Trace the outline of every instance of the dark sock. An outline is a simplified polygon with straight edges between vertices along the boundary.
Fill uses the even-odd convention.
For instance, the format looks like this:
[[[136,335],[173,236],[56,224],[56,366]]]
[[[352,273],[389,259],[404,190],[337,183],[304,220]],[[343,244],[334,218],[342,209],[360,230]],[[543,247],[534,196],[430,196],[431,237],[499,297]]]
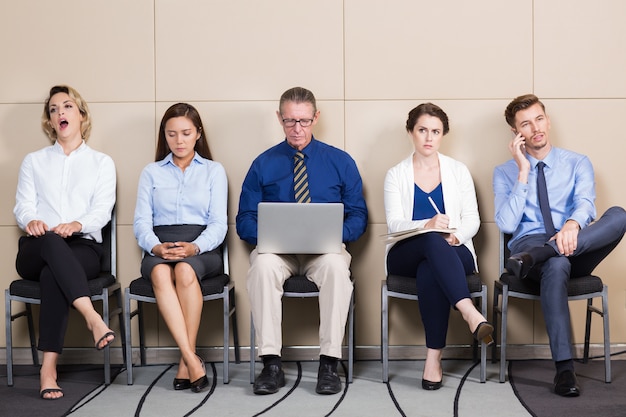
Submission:
[[[559,374],[567,370],[575,371],[574,370],[574,364],[572,359],[560,361],[555,362],[555,363],[557,374]]]
[[[332,370],[335,372],[337,371],[338,359],[338,358],[333,357],[325,355],[320,355],[320,365],[324,365],[326,364],[330,365]]]
[[[545,244],[547,245],[536,247],[530,248],[527,252],[533,258],[535,265],[539,264],[544,262],[550,258],[555,256],[558,254],[552,246]]]
[[[279,368],[283,366],[282,365],[281,357],[277,355],[265,355],[261,356],[265,368],[266,367],[270,365],[277,365]]]

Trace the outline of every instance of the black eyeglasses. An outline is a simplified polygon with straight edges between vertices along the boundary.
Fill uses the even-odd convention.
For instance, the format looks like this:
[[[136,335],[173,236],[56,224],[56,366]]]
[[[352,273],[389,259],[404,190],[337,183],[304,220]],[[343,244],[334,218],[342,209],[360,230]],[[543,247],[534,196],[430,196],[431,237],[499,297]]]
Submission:
[[[312,125],[314,119],[297,119],[299,120],[293,119],[282,119],[282,122],[284,126],[289,127],[293,127],[298,123],[299,123],[301,127],[308,127]]]

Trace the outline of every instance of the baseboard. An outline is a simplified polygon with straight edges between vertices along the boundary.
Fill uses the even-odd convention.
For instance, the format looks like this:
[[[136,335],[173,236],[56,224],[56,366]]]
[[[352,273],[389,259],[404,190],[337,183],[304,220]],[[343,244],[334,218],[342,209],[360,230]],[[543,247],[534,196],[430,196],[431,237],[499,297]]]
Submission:
[[[103,359],[103,353],[91,348],[65,348],[59,359],[59,364],[86,364],[101,363]],[[551,353],[548,345],[508,345],[507,350],[507,359],[551,359]],[[299,346],[297,347],[284,347],[282,352],[283,360],[315,361],[319,359],[319,346]],[[389,360],[424,360],[426,355],[426,348],[422,346],[389,346]],[[146,363],[176,363],[180,358],[178,349],[173,347],[154,347],[146,349]],[[471,346],[466,345],[460,346],[453,345],[445,348],[443,357],[447,359],[471,359],[473,351]],[[381,346],[356,346],[355,351],[355,360],[381,360]],[[30,348],[21,347],[13,349],[13,361],[15,365],[32,364],[32,360]],[[199,348],[197,352],[208,361],[219,362],[223,361],[223,348]],[[123,364],[122,347],[111,347],[111,364]],[[590,357],[603,357],[604,353],[603,346],[599,344],[590,346]],[[611,353],[626,353],[626,344],[616,344],[611,346]],[[247,346],[240,349],[241,361],[247,362],[250,358],[250,350]],[[583,345],[574,345],[574,354],[576,358],[583,358]],[[139,348],[133,348],[132,355],[132,362],[137,365],[139,361]],[[0,364],[6,365],[6,348],[1,348],[0,353]],[[235,362],[234,348],[230,347],[230,362]],[[626,355],[615,355],[612,360],[626,360]],[[490,346],[486,356],[491,359],[492,350]],[[343,357],[347,359],[347,348],[344,348]]]

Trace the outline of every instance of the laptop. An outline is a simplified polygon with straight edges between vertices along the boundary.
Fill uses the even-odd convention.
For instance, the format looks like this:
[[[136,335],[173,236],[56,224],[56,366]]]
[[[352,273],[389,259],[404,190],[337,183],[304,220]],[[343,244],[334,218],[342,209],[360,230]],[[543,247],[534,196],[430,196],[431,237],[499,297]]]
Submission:
[[[341,253],[343,232],[343,203],[307,203],[261,202],[258,206],[258,228],[257,251],[261,253],[292,254],[308,254]]]

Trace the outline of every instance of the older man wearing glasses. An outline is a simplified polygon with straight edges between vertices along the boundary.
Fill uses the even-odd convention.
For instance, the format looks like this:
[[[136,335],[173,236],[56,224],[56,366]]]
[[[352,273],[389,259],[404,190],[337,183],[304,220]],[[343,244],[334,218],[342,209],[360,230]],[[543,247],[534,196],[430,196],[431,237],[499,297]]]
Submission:
[[[241,239],[253,245],[257,245],[257,206],[262,201],[281,202],[324,203],[339,202],[344,204],[343,243],[357,240],[365,231],[367,223],[367,210],[362,191],[362,181],[354,160],[345,152],[317,140],[313,136],[312,131],[320,116],[313,93],[305,88],[296,87],[288,90],[281,96],[277,116],[285,134],[285,140],[265,151],[254,160],[243,183],[236,222],[237,232]],[[259,350],[264,366],[253,387],[254,393],[259,395],[276,393],[286,383],[281,361],[282,335],[282,285],[291,275],[305,275],[318,286],[320,311],[320,362],[316,392],[320,394],[335,394],[341,391],[341,382],[336,372],[353,288],[350,278],[350,255],[343,246],[342,252],[317,255],[259,253],[256,249],[251,252],[247,286]]]

